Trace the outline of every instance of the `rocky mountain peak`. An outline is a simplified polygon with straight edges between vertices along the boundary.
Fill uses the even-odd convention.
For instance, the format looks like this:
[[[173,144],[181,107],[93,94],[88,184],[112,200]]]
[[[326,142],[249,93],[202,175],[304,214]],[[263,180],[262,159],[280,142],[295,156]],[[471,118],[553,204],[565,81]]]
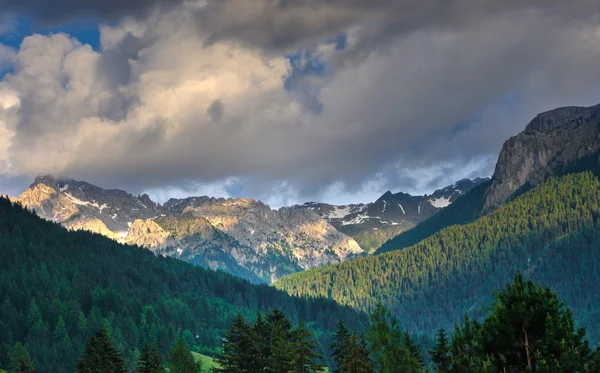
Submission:
[[[550,176],[559,175],[583,158],[593,156],[600,150],[600,105],[589,107],[568,107],[552,110],[538,115],[529,123],[524,131],[506,141],[503,146],[498,159],[492,182],[485,195],[484,212],[493,210],[504,204],[511,195],[521,188],[527,186],[534,186],[542,182]]]
[[[538,114],[526,127],[526,130],[548,133],[560,126],[570,125],[574,122],[582,122],[587,120],[597,112],[600,110],[600,104],[592,107],[584,107],[572,106],[559,108]]]
[[[32,188],[39,184],[43,184],[52,188],[56,188],[56,179],[51,175],[39,175],[35,177],[34,182],[29,186]]]

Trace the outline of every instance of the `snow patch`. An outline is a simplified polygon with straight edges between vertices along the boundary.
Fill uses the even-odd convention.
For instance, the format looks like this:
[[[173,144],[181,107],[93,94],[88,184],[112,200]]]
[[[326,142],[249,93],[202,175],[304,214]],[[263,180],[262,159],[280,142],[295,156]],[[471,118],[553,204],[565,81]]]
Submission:
[[[350,214],[350,207],[348,206],[335,206],[334,210],[325,214],[324,215],[325,218],[330,219],[334,219],[343,218]]]
[[[384,200],[383,203],[384,201],[384,207],[383,205],[382,213],[384,213],[387,205],[387,201]]]
[[[65,196],[74,203],[78,205],[85,206],[91,206],[96,208],[99,209],[99,212],[102,213],[102,210],[108,207],[106,204],[98,205],[99,204],[95,201],[90,202],[88,201],[83,201],[75,197],[71,194],[67,192],[65,192]]]
[[[450,201],[449,198],[443,197],[439,197],[441,198],[433,198],[429,200],[430,204],[435,207],[438,208],[442,208],[446,207],[450,205]]]
[[[62,192],[66,192],[64,191],[68,190],[69,186],[70,185],[66,184],[64,186],[59,188],[59,190]]]
[[[399,202],[398,205],[401,209],[404,215],[406,215],[406,213],[404,209],[403,208],[403,207]],[[420,210],[420,205],[419,208]]]

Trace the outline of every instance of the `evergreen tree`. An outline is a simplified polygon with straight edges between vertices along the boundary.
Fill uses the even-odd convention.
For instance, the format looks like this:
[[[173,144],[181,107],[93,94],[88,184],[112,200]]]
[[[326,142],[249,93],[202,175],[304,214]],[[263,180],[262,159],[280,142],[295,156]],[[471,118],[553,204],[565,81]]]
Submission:
[[[9,368],[8,373],[36,373],[36,369],[31,359],[28,351],[26,347],[21,344],[22,343],[17,342],[9,351]]]
[[[54,343],[59,343],[63,341],[67,336],[67,332],[65,324],[65,322],[62,316],[59,316],[59,318],[56,326],[53,333],[53,339]]]
[[[148,344],[144,345],[143,351],[139,358],[136,370],[137,373],[165,373],[166,371],[165,367],[163,366],[162,357],[158,348],[155,343],[150,345]]]
[[[580,372],[591,353],[583,328],[576,330],[571,313],[551,289],[542,287],[529,280],[524,280],[521,274],[517,272],[513,282],[507,285],[505,289],[499,292],[490,314],[482,325],[482,343],[485,354],[489,355],[498,370],[506,369],[510,371],[533,371],[538,365],[559,366],[565,372]]]
[[[182,338],[178,338],[172,347],[168,354],[169,369],[170,373],[200,373],[202,368],[202,363],[196,361],[188,346],[185,343]]]
[[[290,348],[292,352],[291,367],[290,373],[305,373],[322,372],[324,367],[323,365],[318,362],[324,357],[316,351],[318,346],[312,334],[303,321],[292,331]]]
[[[281,310],[277,309],[268,314],[267,317],[268,327],[271,333],[270,340],[270,355],[268,358],[268,367],[267,371],[271,373],[287,373],[294,368],[291,364],[293,357],[293,352],[290,348],[290,342],[292,334],[292,323]]]
[[[369,357],[369,353],[365,339],[354,331],[352,335],[348,338],[347,345],[343,358],[338,369],[338,372],[343,373],[373,373],[373,363]]]
[[[419,362],[420,365],[423,365],[424,363],[422,355],[421,348],[411,337],[409,333],[405,332],[404,335],[404,346],[412,357]]]
[[[257,367],[259,367],[257,372],[262,372],[267,370],[268,360],[271,353],[271,330],[268,323],[260,312],[257,312],[257,318],[255,323],[253,327],[254,343],[256,350],[256,356],[255,358]]]
[[[120,353],[111,343],[107,331],[104,329],[100,329],[90,340],[81,359],[77,364],[75,369],[76,373],[126,373],[125,362],[124,362]]]
[[[430,351],[431,359],[433,363],[435,369],[435,373],[450,373],[450,369],[451,365],[450,363],[451,359],[450,357],[449,342],[448,338],[444,329],[440,329],[437,336],[435,345]]]
[[[261,352],[256,344],[255,332],[246,322],[242,316],[239,315],[235,317],[223,338],[223,348],[222,353],[216,355],[215,360],[222,368],[214,370],[218,372],[236,373],[249,372],[256,372],[265,367],[260,364],[262,360],[260,356]]]
[[[344,359],[346,358],[350,334],[343,321],[340,321],[337,325],[334,333],[332,337],[333,342],[331,346],[332,352],[332,357],[335,364],[335,368],[333,369],[333,373],[340,373],[342,372],[341,368],[343,364]]]
[[[373,357],[372,359],[380,373],[392,373],[401,372],[405,373],[424,372],[424,369],[417,359],[407,350],[403,344],[403,334],[398,325],[398,321],[380,302],[371,314],[371,327],[367,335]]]
[[[550,289],[541,287],[530,280],[525,280],[518,272],[513,281],[498,293],[488,316],[482,324],[465,319],[465,323],[457,328],[452,338],[452,372],[502,372],[527,373],[531,372],[548,373],[562,373],[583,372],[594,364],[595,355],[591,353],[583,328],[576,329],[571,313]]]

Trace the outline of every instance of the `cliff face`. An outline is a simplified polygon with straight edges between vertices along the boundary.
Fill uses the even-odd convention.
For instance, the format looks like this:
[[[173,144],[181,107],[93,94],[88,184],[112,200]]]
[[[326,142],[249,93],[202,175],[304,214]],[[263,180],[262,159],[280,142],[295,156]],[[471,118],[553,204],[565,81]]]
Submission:
[[[69,179],[57,180],[50,176],[36,178],[35,183],[17,199],[24,205],[35,210],[38,215],[61,224],[70,229],[82,229],[99,233],[121,242],[143,246],[158,254],[173,256],[209,268],[223,270],[255,282],[270,282],[291,273],[349,259],[363,252],[355,241],[337,230],[318,215],[310,211],[291,209],[273,210],[261,202],[248,199],[218,199],[206,197],[196,197],[169,201],[163,206],[155,204],[147,195],[135,196],[120,190],[106,190],[87,183]]]
[[[182,216],[202,217],[209,221],[214,227],[236,239],[243,246],[252,247],[258,255],[269,256],[276,255],[286,259],[291,263],[295,263],[302,269],[309,269],[328,264],[337,263],[360,254],[362,250],[353,239],[341,233],[319,216],[310,211],[287,208],[273,210],[261,202],[243,198],[239,199],[191,198],[184,200],[170,200],[165,205],[166,209],[174,213],[181,212]]]
[[[540,183],[550,176],[559,174],[572,164],[585,157],[593,155],[600,150],[600,104],[592,107],[567,107],[557,109],[540,114],[529,123],[524,131],[505,142],[497,162],[491,185],[487,191],[485,197],[484,212],[493,210],[502,205],[512,194],[525,185],[534,186]]]

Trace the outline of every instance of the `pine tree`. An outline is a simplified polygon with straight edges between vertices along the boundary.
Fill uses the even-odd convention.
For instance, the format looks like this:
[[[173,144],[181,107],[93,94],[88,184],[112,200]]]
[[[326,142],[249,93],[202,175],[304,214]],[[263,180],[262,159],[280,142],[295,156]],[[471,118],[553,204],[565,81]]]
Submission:
[[[21,344],[22,343],[17,342],[9,351],[9,373],[36,373],[36,369],[30,357],[30,355],[26,347]]]
[[[421,351],[421,347],[414,341],[410,335],[406,332],[404,335],[404,346],[412,357],[419,362],[420,365],[423,365],[424,363]]]
[[[435,373],[450,373],[450,360],[449,341],[444,329],[440,329],[438,333],[435,346],[430,351],[431,359],[434,365]]]
[[[424,372],[424,369],[417,359],[413,356],[403,344],[403,334],[398,325],[398,321],[380,302],[370,315],[371,319],[371,327],[367,335],[373,357],[373,361],[380,373],[392,373],[401,372],[405,373]]]
[[[271,341],[270,355],[268,359],[268,367],[267,371],[270,373],[287,373],[294,368],[291,365],[294,353],[290,347],[290,342],[292,334],[292,325],[290,321],[281,310],[273,310],[267,317],[268,327],[271,332],[270,342]]]
[[[302,321],[293,331],[291,337],[291,342],[290,347],[292,352],[291,367],[290,373],[305,373],[322,372],[324,367],[322,364],[317,362],[324,357],[317,352],[317,344],[312,334]]]
[[[202,367],[202,363],[195,360],[189,348],[185,343],[182,338],[178,338],[168,354],[169,370],[172,373],[197,373],[201,372]]]
[[[232,322],[223,338],[223,351],[215,357],[215,361],[222,367],[214,370],[221,372],[233,373],[252,372],[257,372],[265,365],[259,365],[260,359],[258,346],[255,343],[255,335],[253,329],[249,326],[241,315],[238,315]]]
[[[271,353],[271,330],[267,321],[265,320],[260,312],[257,312],[257,319],[253,327],[253,333],[255,341],[254,345],[256,346],[256,363],[258,367],[258,371],[261,372],[267,370],[268,360]]]
[[[136,370],[137,373],[165,373],[166,371],[165,367],[163,366],[162,357],[158,348],[156,344],[145,344],[142,353],[139,358]]]
[[[104,329],[100,329],[90,340],[81,359],[77,364],[75,369],[76,373],[126,373],[125,363],[122,358],[120,353],[110,342],[107,331]]]
[[[484,346],[484,354],[489,355],[497,370],[521,371],[532,370],[539,364],[551,366],[558,365],[563,371],[576,372],[581,371],[585,362],[589,360],[591,353],[583,328],[576,330],[571,313],[558,298],[556,294],[548,288],[544,288],[530,280],[525,280],[518,271],[513,281],[496,295],[496,300],[490,314],[482,325],[481,345]]]
[[[57,324],[53,333],[53,342],[55,343],[59,343],[63,341],[67,335],[67,331],[66,329],[65,322],[62,316],[59,316],[59,318]]]
[[[369,353],[365,339],[354,331],[352,335],[348,338],[347,345],[342,361],[338,368],[338,372],[343,373],[373,373],[373,363],[369,357]]]
[[[341,367],[345,358],[347,354],[347,350],[350,336],[348,330],[342,320],[337,325],[334,333],[332,337],[333,342],[331,346],[332,351],[332,355],[335,365],[333,373],[342,373]]]

